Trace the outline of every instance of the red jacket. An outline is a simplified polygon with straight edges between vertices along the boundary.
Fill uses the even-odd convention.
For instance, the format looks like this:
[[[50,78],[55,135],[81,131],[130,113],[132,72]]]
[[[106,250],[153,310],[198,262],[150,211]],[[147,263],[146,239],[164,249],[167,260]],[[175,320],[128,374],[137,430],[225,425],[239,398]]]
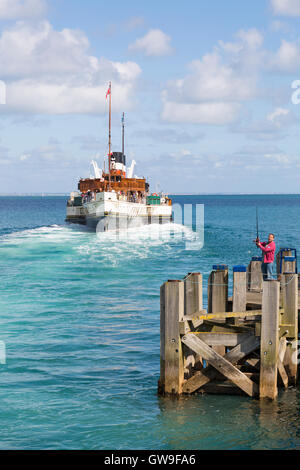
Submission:
[[[264,263],[273,263],[274,261],[276,246],[274,241],[270,242],[269,244],[265,242],[260,243],[259,247],[264,253]]]

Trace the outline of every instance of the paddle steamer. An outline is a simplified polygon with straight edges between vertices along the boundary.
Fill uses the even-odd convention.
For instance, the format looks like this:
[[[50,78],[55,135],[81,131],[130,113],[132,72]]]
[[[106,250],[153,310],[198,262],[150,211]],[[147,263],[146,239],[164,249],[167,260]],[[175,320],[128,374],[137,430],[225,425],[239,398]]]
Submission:
[[[78,184],[78,191],[72,192],[67,203],[67,209],[66,222],[86,225],[98,231],[104,231],[133,228],[147,224],[160,224],[172,222],[172,200],[164,194],[151,194],[146,179],[134,176],[135,161],[133,160],[130,167],[126,167],[126,157],[124,151],[124,112],[122,119],[122,152],[111,152],[111,82],[107,94],[109,98],[109,138],[108,171],[99,169],[97,162],[93,160],[91,163],[94,174],[91,178],[81,179]]]

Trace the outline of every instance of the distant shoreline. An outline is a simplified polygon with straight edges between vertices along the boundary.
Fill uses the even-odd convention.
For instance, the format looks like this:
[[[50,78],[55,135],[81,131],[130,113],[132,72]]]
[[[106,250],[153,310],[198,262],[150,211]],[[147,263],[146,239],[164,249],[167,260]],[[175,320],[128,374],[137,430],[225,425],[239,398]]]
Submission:
[[[229,196],[284,196],[300,196],[300,193],[167,193],[171,196]],[[70,193],[19,193],[21,194],[13,193],[0,193],[0,197],[68,197]]]

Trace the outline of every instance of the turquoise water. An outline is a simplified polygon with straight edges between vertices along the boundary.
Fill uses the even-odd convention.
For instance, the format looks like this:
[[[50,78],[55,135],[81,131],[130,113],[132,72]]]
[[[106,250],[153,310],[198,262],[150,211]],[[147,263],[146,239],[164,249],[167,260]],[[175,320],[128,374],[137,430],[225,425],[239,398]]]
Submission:
[[[251,241],[256,235],[256,204],[259,208],[261,234],[264,238],[270,230],[276,234],[278,246],[300,247],[300,196],[178,196],[173,200],[182,204],[205,203],[205,247],[197,251],[186,250],[186,242],[195,237],[189,228],[175,225],[171,237],[155,237],[155,228],[134,230],[128,237],[117,239],[111,234],[96,235],[64,224],[66,197],[0,197],[0,309],[1,317],[0,340],[5,342],[7,353],[6,364],[0,365],[0,449],[275,449],[300,448],[299,391],[292,388],[281,393],[276,403],[263,403],[243,397],[219,396],[199,396],[180,400],[162,399],[157,396],[157,383],[159,375],[159,287],[165,280],[181,278],[189,271],[202,271],[206,282],[213,263],[246,264],[257,252]]]

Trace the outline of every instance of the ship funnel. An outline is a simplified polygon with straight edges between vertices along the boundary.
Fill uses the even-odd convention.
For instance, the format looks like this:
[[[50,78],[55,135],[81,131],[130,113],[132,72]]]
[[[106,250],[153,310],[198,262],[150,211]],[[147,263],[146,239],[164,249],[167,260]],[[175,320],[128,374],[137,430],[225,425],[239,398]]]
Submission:
[[[127,176],[128,178],[132,178],[133,176],[134,169],[136,164],[136,162],[137,161],[133,160],[130,167],[128,171],[128,175]]]

